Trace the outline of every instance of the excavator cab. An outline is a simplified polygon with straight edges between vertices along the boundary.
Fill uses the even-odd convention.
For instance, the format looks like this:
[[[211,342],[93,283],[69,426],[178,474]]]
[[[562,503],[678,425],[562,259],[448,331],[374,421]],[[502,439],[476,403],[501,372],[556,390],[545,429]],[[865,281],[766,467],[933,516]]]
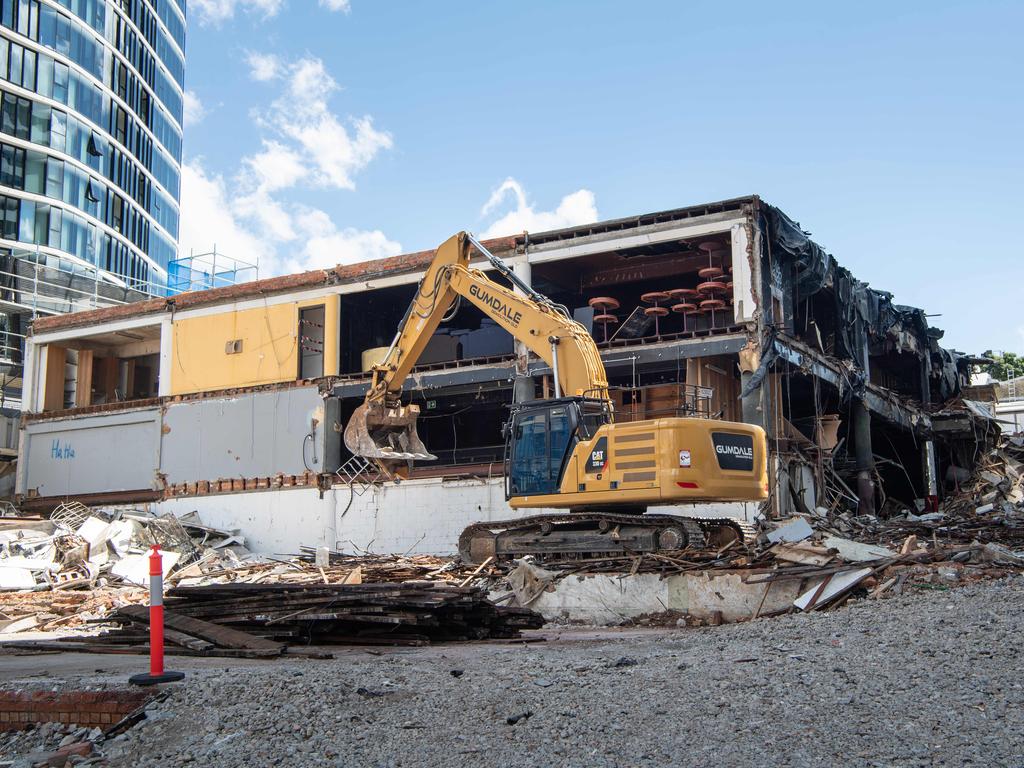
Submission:
[[[505,458],[506,500],[516,496],[532,496],[557,493],[569,458],[580,440],[589,440],[601,425],[611,422],[611,414],[606,401],[582,397],[563,397],[555,399],[532,401],[514,405],[509,419],[504,428],[506,441]]]

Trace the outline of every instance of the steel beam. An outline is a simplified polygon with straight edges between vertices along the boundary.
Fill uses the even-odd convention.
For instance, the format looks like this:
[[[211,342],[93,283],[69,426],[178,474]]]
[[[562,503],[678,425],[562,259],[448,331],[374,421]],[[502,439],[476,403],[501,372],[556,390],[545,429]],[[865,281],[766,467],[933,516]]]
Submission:
[[[671,341],[662,343],[602,350],[602,358],[608,371],[617,372],[630,369],[635,366],[648,366],[659,363],[667,364],[686,359],[738,353],[746,342],[746,334],[732,334],[721,336]],[[516,374],[514,360],[505,363],[412,373],[403,385],[403,391],[420,390],[437,390],[482,383],[505,382],[512,384]],[[343,398],[363,397],[369,385],[369,377],[356,381],[340,382],[333,387],[333,395]],[[543,361],[535,359],[528,364],[528,376],[534,377],[553,373]]]
[[[922,431],[931,429],[931,419],[928,414],[904,402],[890,391],[873,384],[867,384],[863,400],[869,411],[889,422],[911,431]],[[779,338],[775,340],[775,348],[781,357],[791,364],[831,384],[841,391],[849,387],[849,382],[845,373],[840,367],[794,339]]]

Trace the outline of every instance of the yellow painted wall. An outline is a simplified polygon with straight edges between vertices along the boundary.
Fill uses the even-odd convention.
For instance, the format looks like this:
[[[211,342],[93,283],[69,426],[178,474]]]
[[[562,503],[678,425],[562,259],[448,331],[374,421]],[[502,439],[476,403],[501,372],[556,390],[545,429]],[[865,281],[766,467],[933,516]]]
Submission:
[[[227,309],[223,312],[199,317],[173,319],[172,328],[171,394],[180,394],[297,380],[298,375],[298,349],[297,338],[299,309],[323,304],[325,308],[324,359],[324,375],[337,375],[338,369],[340,296],[336,295],[239,311]],[[242,352],[234,354],[225,353],[226,344],[233,339],[242,339]]]

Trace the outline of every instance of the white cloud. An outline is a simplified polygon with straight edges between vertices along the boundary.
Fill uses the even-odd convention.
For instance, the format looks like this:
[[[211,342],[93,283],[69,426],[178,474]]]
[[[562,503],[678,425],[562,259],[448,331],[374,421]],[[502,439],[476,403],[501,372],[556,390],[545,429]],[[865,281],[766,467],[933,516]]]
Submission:
[[[370,117],[341,119],[327,103],[338,87],[320,59],[308,56],[289,63],[272,55],[251,53],[247,57],[251,76],[258,81],[278,83],[282,90],[267,111],[254,111],[254,121],[262,133],[260,150],[245,157],[229,183],[221,176],[208,173],[197,160],[183,168],[182,253],[210,251],[215,240],[219,251],[248,261],[258,255],[263,276],[375,259],[400,253],[402,246],[378,230],[367,231],[337,226],[326,212],[290,199],[289,192],[312,189],[353,190],[355,176],[381,151],[393,146],[390,135],[375,128]]]
[[[314,181],[322,186],[341,189],[353,189],[355,185],[353,175],[365,167],[380,151],[392,148],[393,141],[389,133],[375,129],[371,117],[351,118],[343,122],[329,107],[328,99],[339,87],[319,58],[305,57],[286,67],[287,73],[285,93],[274,102],[271,112],[262,119],[281,135],[294,141],[305,152],[307,160],[315,170]]]
[[[308,169],[300,156],[290,148],[277,141],[263,139],[263,152],[243,158],[245,173],[249,174],[249,178],[261,191],[270,192],[295,186],[308,173]]]
[[[292,223],[292,215],[283,203],[270,196],[267,192],[258,189],[248,193],[240,195],[231,202],[232,210],[238,220],[251,222],[263,238],[275,244],[293,241],[297,235]]]
[[[338,11],[346,13],[350,13],[350,0],[319,0],[319,5],[333,11]]]
[[[226,185],[221,177],[207,172],[199,159],[183,163],[181,179],[181,217],[179,254],[183,256],[211,252],[216,245],[217,251],[245,261],[267,260],[273,256],[273,252],[266,241],[258,236],[249,228],[239,223],[233,214]]]
[[[325,211],[307,207],[296,214],[294,222],[302,234],[305,244],[300,254],[287,258],[283,266],[285,272],[298,271],[302,269],[327,268],[339,264],[350,264],[397,255],[402,252],[402,244],[388,239],[380,230],[364,231],[349,227],[338,229]]]
[[[510,176],[493,192],[481,210],[481,216],[485,217],[501,209],[510,192],[515,200],[515,208],[491,223],[483,232],[482,237],[494,237],[518,234],[524,231],[537,232],[593,222],[599,219],[594,193],[589,190],[581,189],[564,196],[554,211],[537,211],[530,203],[522,185]]]
[[[185,162],[182,168],[182,201],[180,251],[182,255],[208,253],[216,247],[218,253],[250,262],[259,262],[259,274],[263,277],[360,262],[399,254],[403,250],[400,243],[389,239],[379,230],[361,230],[351,227],[338,228],[327,213],[318,209],[277,200],[259,189],[232,199],[229,192],[230,187],[221,176],[208,172],[198,160]]]
[[[184,123],[185,127],[191,126],[197,124],[203,120],[206,114],[206,110],[199,97],[194,91],[186,90],[183,97]]]
[[[277,15],[283,6],[285,0],[190,0],[189,7],[190,14],[198,12],[200,21],[205,24],[218,24],[234,17],[237,12],[255,13],[267,18]]]
[[[262,54],[255,52],[250,52],[247,56],[246,60],[250,70],[250,76],[253,80],[264,82],[272,80],[279,76],[282,66],[280,59],[276,55],[270,54]]]

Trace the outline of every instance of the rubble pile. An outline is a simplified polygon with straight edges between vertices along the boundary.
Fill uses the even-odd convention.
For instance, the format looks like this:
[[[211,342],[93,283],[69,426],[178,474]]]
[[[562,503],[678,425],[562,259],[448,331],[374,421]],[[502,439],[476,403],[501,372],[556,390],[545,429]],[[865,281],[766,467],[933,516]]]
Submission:
[[[26,631],[46,631],[82,628],[124,606],[143,603],[148,599],[149,553],[154,544],[161,547],[165,579],[170,583],[211,570],[228,571],[253,556],[244,549],[244,540],[233,531],[223,531],[205,526],[194,513],[179,519],[171,515],[158,517],[136,510],[103,511],[90,509],[79,502],[68,502],[57,508],[49,518],[19,517],[0,517],[0,637]]]
[[[787,610],[811,611],[837,607],[852,597],[888,597],[912,588],[943,588],[1024,570],[1024,436],[1004,438],[978,462],[975,473],[959,478],[959,488],[934,512],[886,509],[876,517],[820,507],[788,520],[764,522],[757,538],[710,549],[693,548],[668,552],[487,563],[478,566],[443,557],[357,554],[307,546],[290,558],[250,554],[237,532],[208,527],[194,514],[180,518],[158,517],[131,510],[105,513],[69,503],[48,519],[0,518],[0,637],[20,632],[92,628],[105,621],[123,626],[108,645],[144,642],[145,618],[136,608],[147,601],[148,551],[155,543],[161,547],[170,600],[189,606],[214,594],[221,604],[253,608],[215,621],[260,638],[276,638],[278,653],[283,642],[425,642],[442,636],[473,637],[475,632],[448,616],[447,599],[471,614],[496,610],[476,602],[489,593],[497,604],[526,608],[562,578],[592,574],[656,574],[664,578],[691,572],[738,575],[745,584],[797,583],[801,593]],[[232,650],[185,632],[182,652]],[[537,619],[503,614],[512,624],[521,619],[528,626]],[[495,623],[491,637],[505,632]],[[202,620],[214,622],[213,614],[201,614]]]
[[[287,559],[267,558],[251,555],[244,558],[201,560],[194,565],[177,573],[171,580],[182,586],[241,583],[264,584],[328,584],[401,583],[420,580],[442,583],[461,583],[477,570],[455,559],[425,555],[406,555],[346,554],[320,548],[321,559],[318,565],[315,549],[304,547],[301,555]]]
[[[20,632],[93,628],[95,624],[127,617],[123,609],[148,602],[148,553],[154,544],[161,546],[166,586],[185,589],[229,584],[241,588],[339,585],[349,587],[365,584],[411,584],[467,587],[472,580],[480,587],[500,570],[493,566],[479,568],[448,558],[419,555],[351,555],[325,549],[304,548],[300,555],[286,559],[249,553],[237,531],[222,531],[205,525],[194,513],[181,518],[155,517],[133,511],[107,514],[78,505],[63,506],[51,519],[5,518],[0,529],[0,575],[13,570],[16,575],[6,574],[8,586],[0,590],[0,639]]]
[[[0,518],[0,591],[92,589],[109,585],[148,585],[149,553],[154,544],[162,549],[165,578],[194,564],[244,554],[244,540],[233,531],[222,531],[204,526],[195,514],[179,518],[169,514],[158,517],[137,510],[95,511],[78,502],[69,502],[60,506],[49,518]]]
[[[97,745],[104,740],[103,731],[97,727],[86,727],[71,723],[47,722],[34,729],[12,730],[0,733],[0,755],[25,755],[25,766],[62,766],[68,764],[81,764],[87,758],[98,753]]]
[[[81,628],[123,606],[144,603],[148,598],[148,590],[135,586],[125,587],[109,586],[93,590],[8,592],[0,594],[0,638],[24,631],[47,631]]]
[[[815,509],[811,515],[816,529],[869,542],[892,545],[897,544],[910,535],[941,545],[980,543],[996,543],[1011,549],[1024,549],[1024,434],[1002,437],[998,444],[978,460],[974,473],[950,472],[954,479],[962,473],[955,491],[944,499],[939,509],[933,511],[900,509],[894,512],[891,504],[878,516],[860,515],[850,512],[831,513],[823,508]]]

